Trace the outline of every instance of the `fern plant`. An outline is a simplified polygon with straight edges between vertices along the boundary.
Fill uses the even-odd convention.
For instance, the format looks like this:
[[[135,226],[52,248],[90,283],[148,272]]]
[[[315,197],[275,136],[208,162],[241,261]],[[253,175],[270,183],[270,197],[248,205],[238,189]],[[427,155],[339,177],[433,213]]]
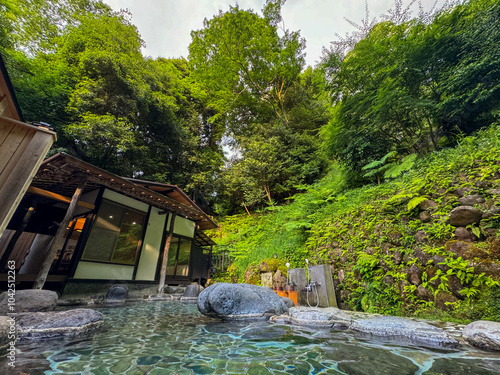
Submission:
[[[369,177],[376,176],[378,185],[380,185],[380,176],[383,175],[384,179],[390,179],[398,177],[404,172],[410,170],[413,166],[417,158],[417,154],[411,154],[404,157],[400,160],[396,160],[397,152],[395,151],[391,151],[378,160],[374,161],[362,167],[362,170],[369,170],[364,175],[364,177]],[[387,162],[391,159],[395,160],[387,164]]]

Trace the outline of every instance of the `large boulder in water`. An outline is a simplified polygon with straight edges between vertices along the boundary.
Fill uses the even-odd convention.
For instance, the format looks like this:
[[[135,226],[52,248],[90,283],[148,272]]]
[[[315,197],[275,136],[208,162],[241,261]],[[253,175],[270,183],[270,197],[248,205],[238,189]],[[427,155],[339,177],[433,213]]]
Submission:
[[[100,328],[103,321],[103,314],[91,309],[73,309],[75,310],[28,313],[23,313],[17,314],[16,319],[18,339],[23,340],[51,338],[55,338],[80,334],[96,330]]]
[[[500,351],[500,323],[491,321],[476,321],[471,323],[464,327],[463,332],[463,336],[468,343],[479,348],[489,350]]]
[[[352,322],[352,320],[348,314],[341,310],[335,307],[321,308],[316,308],[304,307],[293,307],[289,309],[288,314],[272,317],[270,321],[280,324],[290,324],[315,327],[341,329],[348,328]]]
[[[7,292],[0,293],[0,315],[6,315],[9,313],[47,311],[54,310],[57,304],[58,296],[56,292],[48,290],[28,289],[26,290],[17,290],[15,294],[12,298],[13,304],[9,306],[9,296]],[[12,310],[8,308],[12,306]]]
[[[350,327],[352,330],[375,336],[383,337],[422,346],[434,348],[455,348],[459,346],[459,342],[450,334],[444,330],[426,323],[411,320],[397,317],[387,316],[381,316],[367,319],[354,321]]]
[[[248,284],[240,284],[218,283],[203,290],[198,297],[198,308],[201,313],[210,317],[219,318],[225,320],[248,320],[267,319],[274,315],[279,315],[289,311],[283,299],[270,289],[265,287]]]

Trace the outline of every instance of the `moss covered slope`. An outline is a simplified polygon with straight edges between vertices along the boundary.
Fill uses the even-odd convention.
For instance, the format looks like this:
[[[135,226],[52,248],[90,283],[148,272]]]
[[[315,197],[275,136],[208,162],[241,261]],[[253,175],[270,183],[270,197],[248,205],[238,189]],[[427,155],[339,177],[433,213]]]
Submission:
[[[218,245],[215,251],[229,251],[235,260],[228,275],[219,275],[242,281],[255,273],[260,262],[275,256],[283,263],[290,262],[292,267],[304,265],[304,259],[308,257],[312,264],[326,263],[331,265],[341,303],[346,307],[365,311],[401,315],[434,313],[465,320],[480,319],[500,320],[500,200],[500,126],[496,124],[474,136],[464,138],[457,147],[430,154],[418,160],[413,169],[397,179],[356,189],[345,189],[343,171],[335,166],[325,178],[293,197],[288,205],[269,208],[250,217],[246,215],[227,217],[222,221],[220,230],[212,234]]]

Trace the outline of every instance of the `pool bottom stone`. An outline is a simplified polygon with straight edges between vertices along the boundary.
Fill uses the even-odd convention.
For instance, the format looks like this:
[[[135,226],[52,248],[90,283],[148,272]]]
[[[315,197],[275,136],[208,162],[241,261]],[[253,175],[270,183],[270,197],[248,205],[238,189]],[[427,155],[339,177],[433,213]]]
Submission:
[[[457,375],[466,374],[498,374],[500,367],[500,354],[484,352],[470,348],[452,351],[434,350],[409,346],[398,347],[391,343],[362,339],[347,331],[336,331],[284,325],[272,325],[266,322],[222,322],[201,316],[195,305],[187,305],[176,302],[151,302],[131,304],[120,307],[97,308],[104,316],[104,323],[100,332],[94,335],[26,343],[18,343],[15,369],[8,368],[6,358],[0,358],[0,372],[11,374],[131,374],[337,374],[403,375],[407,374],[426,375],[449,374]]]

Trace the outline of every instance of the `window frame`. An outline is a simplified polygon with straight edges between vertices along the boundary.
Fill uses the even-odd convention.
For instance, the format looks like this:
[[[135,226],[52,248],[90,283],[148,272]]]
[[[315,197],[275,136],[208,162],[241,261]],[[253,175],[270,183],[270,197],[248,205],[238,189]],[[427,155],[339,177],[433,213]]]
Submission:
[[[80,259],[81,261],[125,266],[136,267],[140,255],[145,233],[147,228],[148,216],[148,212],[145,212],[132,207],[127,206],[107,198],[102,198],[99,207],[96,211],[95,218],[93,221],[92,226],[86,239],[84,248]],[[85,254],[95,227],[97,224],[99,216],[99,212],[104,202],[123,208],[123,214],[120,220],[120,231],[123,224],[125,214],[127,211],[131,211],[135,213],[143,216],[142,228],[139,237],[133,261],[129,262],[123,262],[112,260],[118,243],[118,238],[115,240],[113,248],[110,254],[110,260],[86,258]],[[119,236],[121,232],[117,232]]]

